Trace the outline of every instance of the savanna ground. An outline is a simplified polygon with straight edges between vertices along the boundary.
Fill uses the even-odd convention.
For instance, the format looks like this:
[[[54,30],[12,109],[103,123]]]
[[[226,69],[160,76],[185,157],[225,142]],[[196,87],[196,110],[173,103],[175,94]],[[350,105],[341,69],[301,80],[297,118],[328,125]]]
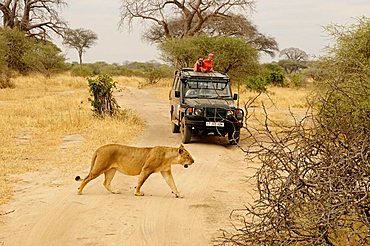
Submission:
[[[132,196],[136,180],[117,174],[112,183],[124,193],[115,197],[106,193],[99,180],[90,184],[87,188],[84,196],[75,195],[78,184],[73,181],[74,175],[86,175],[92,154],[97,147],[107,143],[133,144],[139,146],[169,145],[177,147],[180,143],[180,136],[170,133],[168,105],[168,93],[171,80],[162,80],[159,85],[137,89],[144,82],[141,78],[115,77],[119,87],[115,95],[124,112],[121,117],[110,119],[99,119],[93,116],[88,98],[89,94],[86,79],[67,76],[60,76],[49,79],[36,76],[16,78],[16,88],[0,90],[0,192],[0,231],[0,245],[16,245],[20,243],[31,245],[108,245],[123,241],[128,245],[171,245],[175,243],[182,245],[202,245],[211,243],[211,238],[219,235],[218,229],[229,227],[228,215],[232,209],[241,207],[252,200],[253,185],[246,183],[246,177],[253,174],[253,170],[258,164],[244,162],[244,154],[239,148],[228,146],[223,139],[214,138],[200,139],[186,146],[197,162],[188,170],[174,168],[174,177],[178,187],[185,195],[184,199],[175,199],[159,175],[153,175],[142,188],[149,195],[142,198]],[[254,103],[250,113],[263,121],[262,101],[268,110],[271,118],[282,123],[289,123],[291,119],[289,109],[299,116],[304,114],[309,88],[283,88],[271,87],[269,97],[263,95]],[[240,105],[255,94],[241,88],[240,93]],[[259,127],[259,120],[250,120],[250,126]],[[248,140],[242,131],[241,145]],[[18,231],[14,237],[14,230]]]

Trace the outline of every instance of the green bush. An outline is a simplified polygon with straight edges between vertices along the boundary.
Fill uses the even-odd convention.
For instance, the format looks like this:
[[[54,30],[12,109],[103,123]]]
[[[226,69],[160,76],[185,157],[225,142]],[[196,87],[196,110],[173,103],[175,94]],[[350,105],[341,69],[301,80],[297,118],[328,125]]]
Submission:
[[[266,77],[262,76],[252,76],[254,77],[250,77],[245,81],[245,85],[248,89],[259,92],[266,92],[267,90],[268,81],[267,81]]]
[[[9,69],[14,70],[23,74],[24,74],[30,71],[30,69],[24,61],[23,58],[26,53],[32,46],[32,40],[26,37],[25,34],[19,31],[7,29],[0,29],[0,34],[5,45],[1,45],[3,50],[5,61]]]
[[[92,76],[94,75],[94,71],[90,68],[86,66],[73,65],[70,71],[72,76],[79,77],[87,77]]]
[[[147,70],[146,76],[146,80],[148,84],[153,85],[159,82],[163,77],[163,75],[160,69],[156,68],[153,68],[148,71]]]
[[[92,96],[92,100],[90,97],[89,100],[93,109],[94,113],[99,117],[103,117],[107,115],[111,116],[116,115],[119,111],[119,106],[113,96],[113,91],[116,87],[116,83],[111,76],[107,75],[101,75],[96,78],[87,78],[90,91],[90,96]]]
[[[299,87],[303,86],[306,82],[307,79],[305,75],[301,73],[296,73],[294,74],[290,77],[291,85],[295,87]]]
[[[60,49],[52,43],[47,41],[42,41],[29,37],[25,36],[25,34],[17,30],[5,29],[0,28],[0,70],[9,69],[11,73],[14,71],[22,74],[26,74],[30,72],[40,72],[48,76],[55,72],[58,72],[64,69],[65,61]]]
[[[50,42],[43,41],[39,41],[33,43],[29,50],[27,50],[22,59],[27,66],[30,70],[39,72],[43,74],[47,77],[49,77],[53,74],[66,70],[65,59],[60,50],[57,46]]]
[[[283,73],[284,72],[278,71],[273,71],[266,75],[266,80],[268,84],[272,84],[278,86],[285,86],[285,77]]]

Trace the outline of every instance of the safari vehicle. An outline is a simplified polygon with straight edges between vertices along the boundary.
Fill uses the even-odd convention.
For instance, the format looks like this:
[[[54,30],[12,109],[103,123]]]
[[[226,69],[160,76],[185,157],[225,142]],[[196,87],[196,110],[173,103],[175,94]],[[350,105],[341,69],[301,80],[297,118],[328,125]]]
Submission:
[[[205,136],[211,134],[219,136],[227,137],[230,144],[238,144],[240,136],[240,130],[243,124],[244,113],[242,109],[235,107],[234,100],[237,100],[237,94],[232,94],[229,77],[225,74],[217,72],[205,73],[195,72],[190,68],[185,68],[176,71],[171,90],[169,94],[170,106],[170,111],[173,133],[182,133],[182,143],[189,143],[193,135]]]

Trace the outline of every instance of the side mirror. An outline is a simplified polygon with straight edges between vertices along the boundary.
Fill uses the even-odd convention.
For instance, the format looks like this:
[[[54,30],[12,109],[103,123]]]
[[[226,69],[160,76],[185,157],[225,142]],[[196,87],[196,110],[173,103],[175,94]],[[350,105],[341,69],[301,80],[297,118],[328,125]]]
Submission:
[[[180,97],[180,91],[175,91],[175,97],[178,98]]]
[[[235,93],[233,96],[233,100],[237,100],[238,98],[238,94]]]

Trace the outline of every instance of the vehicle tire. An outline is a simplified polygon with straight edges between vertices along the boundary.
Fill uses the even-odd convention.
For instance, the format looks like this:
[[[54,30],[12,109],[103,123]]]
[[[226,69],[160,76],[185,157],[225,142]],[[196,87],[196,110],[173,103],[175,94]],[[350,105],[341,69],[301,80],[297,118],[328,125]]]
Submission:
[[[175,123],[172,122],[171,125],[171,129],[172,133],[179,133],[180,131],[180,126],[175,124]]]
[[[191,127],[187,125],[186,126],[184,121],[183,119],[181,126],[182,139],[182,143],[186,144],[190,142],[191,140],[192,135],[191,128]]]
[[[171,129],[172,133],[179,133],[180,131],[180,125],[175,124],[172,120],[174,119],[173,116],[173,111],[170,112],[171,116]]]
[[[237,128],[237,129],[228,132],[228,138],[229,144],[234,145],[238,144],[240,139],[240,129]]]

